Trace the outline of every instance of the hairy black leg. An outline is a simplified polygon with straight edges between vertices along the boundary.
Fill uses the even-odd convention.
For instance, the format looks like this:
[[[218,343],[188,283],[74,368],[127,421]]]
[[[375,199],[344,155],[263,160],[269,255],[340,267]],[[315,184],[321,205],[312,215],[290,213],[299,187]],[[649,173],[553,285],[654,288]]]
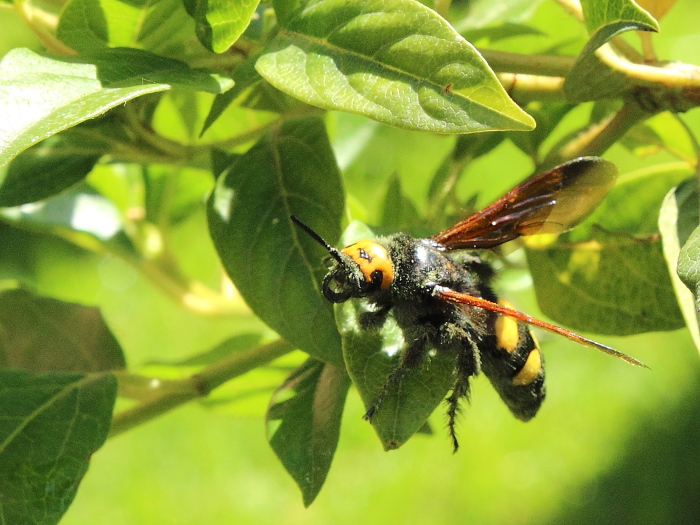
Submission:
[[[363,312],[359,318],[359,323],[362,329],[369,331],[375,331],[382,327],[386,321],[391,308],[389,305],[384,305],[377,309],[378,310]]]
[[[363,417],[364,420],[370,421],[373,415],[389,393],[394,390],[395,387],[401,380],[406,371],[415,367],[421,362],[425,354],[427,347],[427,340],[424,334],[416,334],[416,336],[403,352],[398,366],[391,373],[375,398],[372,404]]]
[[[462,398],[468,401],[470,388],[469,381],[471,376],[475,375],[479,371],[478,350],[473,342],[469,339],[466,346],[461,348],[457,356],[455,372],[457,377],[450,396],[446,398],[448,422],[448,429],[453,445],[453,453],[458,451],[459,445],[456,435],[456,419],[461,410],[460,406],[460,402]]]

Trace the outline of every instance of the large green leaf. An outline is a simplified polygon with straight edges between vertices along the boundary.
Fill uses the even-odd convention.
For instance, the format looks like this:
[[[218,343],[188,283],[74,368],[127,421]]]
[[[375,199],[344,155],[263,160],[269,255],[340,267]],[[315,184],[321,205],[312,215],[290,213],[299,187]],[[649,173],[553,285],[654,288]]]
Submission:
[[[118,343],[106,325],[98,309],[38,296],[23,289],[0,291],[0,368],[19,368],[37,371],[93,372],[107,370],[122,369],[125,365],[124,357]]]
[[[0,495],[0,521],[5,524],[56,524],[67,510],[87,469],[91,455],[104,443],[109,429],[116,392],[116,381],[112,374],[79,375],[54,373],[42,375],[34,375],[24,371],[0,370]]]
[[[564,89],[568,100],[572,102],[601,99],[616,95],[630,86],[625,75],[606,66],[596,57],[595,51],[615,36],[623,32],[631,30],[658,31],[658,22],[632,0],[582,0],[582,6],[586,25],[591,36],[565,80]]]
[[[666,196],[659,215],[659,229],[661,233],[664,252],[679,306],[696,347],[700,351],[700,317],[697,306],[700,302],[700,261],[697,257],[700,244],[700,232],[698,231],[700,203],[698,196],[697,178],[693,176],[670,191]]]
[[[238,0],[234,1],[226,0],[185,0],[184,5],[188,12],[195,19],[195,30],[198,38],[204,46],[217,53],[223,53],[234,44],[250,23],[251,17],[259,4],[259,0]]]
[[[428,417],[445,397],[454,381],[455,356],[437,352],[418,366],[406,371],[389,389],[372,417],[371,422],[385,449],[390,450],[398,448],[424,426]],[[387,386],[387,381],[399,364],[405,342],[400,329],[390,316],[378,331],[366,331],[360,324],[360,316],[368,311],[362,301],[352,300],[336,306],[336,318],[343,342],[343,354],[348,372],[366,408],[372,407],[381,391]],[[343,244],[347,245],[362,238],[373,237],[372,232],[358,223],[352,223],[343,236]]]
[[[652,331],[677,329],[682,325],[682,318],[674,296],[657,228],[658,214],[665,192],[689,173],[687,165],[662,166],[628,175],[616,185],[596,211],[579,227],[555,244],[537,246],[537,238],[528,244],[528,260],[532,273],[539,304],[543,312],[556,321],[576,329],[606,334],[623,335]]]
[[[322,121],[312,118],[289,122],[266,136],[244,155],[236,159],[219,179],[208,205],[210,231],[223,265],[247,303],[259,317],[288,341],[323,361],[341,366],[340,342],[333,319],[332,308],[320,292],[320,284],[326,271],[322,262],[327,252],[290,221],[290,215],[296,215],[331,242],[338,238],[340,221],[344,207],[344,197],[338,169]]]
[[[273,396],[267,415],[268,439],[272,448],[301,489],[305,506],[310,505],[318,494],[327,476],[338,442],[342,414],[347,393],[350,386],[350,381],[345,369],[313,359],[309,359],[291,374]]]
[[[150,93],[168,90],[176,83],[193,89],[218,93],[232,86],[232,80],[189,68],[185,63],[133,49],[110,49],[90,56],[54,58],[45,57],[27,49],[16,49],[7,54],[0,63],[0,89],[3,93],[0,103],[0,121],[4,123],[0,130],[0,166],[5,164],[20,152],[50,136],[84,121],[95,117],[134,98]]]
[[[415,0],[319,0],[310,2],[282,20],[280,31],[256,65],[260,74],[278,89],[314,106],[360,114],[387,124],[407,129],[449,133],[460,133],[491,130],[531,130],[535,121],[512,102],[486,63],[476,50],[436,13]]]

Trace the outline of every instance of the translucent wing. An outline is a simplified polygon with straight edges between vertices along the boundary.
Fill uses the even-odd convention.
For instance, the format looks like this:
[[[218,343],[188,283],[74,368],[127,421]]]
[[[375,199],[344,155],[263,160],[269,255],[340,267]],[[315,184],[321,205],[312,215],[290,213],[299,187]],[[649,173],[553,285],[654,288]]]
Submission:
[[[559,233],[569,230],[586,218],[597,206],[616,181],[617,170],[613,163],[597,157],[580,157],[531,178],[511,190],[491,205],[432,237],[435,241],[449,249],[475,249],[490,248],[522,236],[544,233]]]

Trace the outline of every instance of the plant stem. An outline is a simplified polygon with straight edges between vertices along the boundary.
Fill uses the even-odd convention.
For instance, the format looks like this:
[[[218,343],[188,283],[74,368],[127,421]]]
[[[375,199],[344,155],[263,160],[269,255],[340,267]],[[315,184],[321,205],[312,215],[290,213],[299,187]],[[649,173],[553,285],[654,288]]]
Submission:
[[[234,378],[240,376],[293,350],[294,346],[282,339],[269,344],[259,346],[243,353],[237,353],[206,368],[200,372],[180,381],[167,381],[153,380],[154,387],[152,396],[136,407],[124,411],[116,415],[113,419],[109,437],[113,437],[157,417],[194,399],[207,396],[213,389]]]
[[[511,98],[521,105],[524,105],[534,100],[545,102],[566,102],[566,98],[563,90],[564,77],[541,76],[515,73],[499,73],[497,76],[500,82]]]
[[[497,72],[520,73],[544,76],[563,77],[567,75],[577,58],[566,56],[542,55],[533,54],[531,55],[520,54],[488,49],[479,49],[480,54],[482,55],[492,69]]]
[[[441,16],[448,19],[449,12],[449,8],[451,4],[451,0],[435,0],[434,5],[434,10]]]
[[[579,134],[566,144],[555,150],[555,155],[547,157],[539,168],[543,169],[580,156],[601,155],[613,144],[621,139],[624,135],[634,124],[652,115],[643,109],[634,101],[628,100],[619,111],[600,122],[594,124]]]

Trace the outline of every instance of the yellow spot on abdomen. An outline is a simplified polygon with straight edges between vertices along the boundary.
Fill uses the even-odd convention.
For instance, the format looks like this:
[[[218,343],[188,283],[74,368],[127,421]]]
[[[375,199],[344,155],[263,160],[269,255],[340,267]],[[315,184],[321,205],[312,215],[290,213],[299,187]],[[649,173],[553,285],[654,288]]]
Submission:
[[[502,349],[510,353],[516,350],[519,340],[519,334],[518,323],[514,318],[504,315],[499,315],[495,324],[495,331],[497,346]],[[512,304],[505,300],[499,299],[498,304],[511,308],[512,308]]]
[[[512,379],[512,384],[520,386],[529,384],[537,378],[542,364],[541,355],[538,348],[531,349],[531,351],[523,367]]]

